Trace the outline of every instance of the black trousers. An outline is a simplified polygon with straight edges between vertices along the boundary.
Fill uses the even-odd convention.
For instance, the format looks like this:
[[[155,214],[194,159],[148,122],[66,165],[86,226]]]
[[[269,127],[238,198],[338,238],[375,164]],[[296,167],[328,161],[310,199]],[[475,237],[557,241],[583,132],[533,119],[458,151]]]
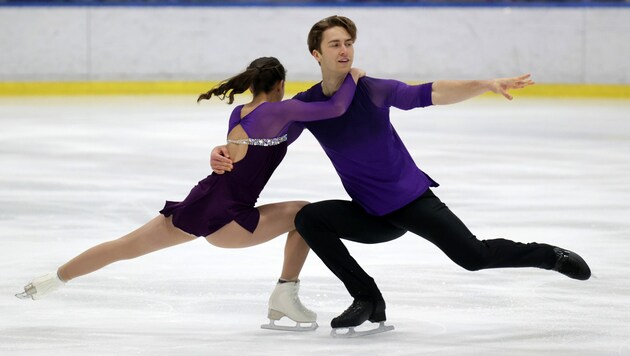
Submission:
[[[344,284],[351,295],[355,298],[382,300],[382,296],[374,280],[365,272],[351,255],[341,240],[345,239],[361,243],[372,244],[390,241],[399,237],[408,231],[427,239],[443,251],[450,259],[463,268],[472,271],[489,268],[514,267],[535,267],[551,269],[555,263],[555,256],[552,245],[533,243],[524,244],[504,239],[478,240],[469,230],[432,191],[428,190],[423,195],[402,208],[384,216],[379,217],[368,214],[355,202],[340,200],[332,200],[313,203],[306,206],[297,214],[295,221],[296,228],[311,248],[325,264]]]

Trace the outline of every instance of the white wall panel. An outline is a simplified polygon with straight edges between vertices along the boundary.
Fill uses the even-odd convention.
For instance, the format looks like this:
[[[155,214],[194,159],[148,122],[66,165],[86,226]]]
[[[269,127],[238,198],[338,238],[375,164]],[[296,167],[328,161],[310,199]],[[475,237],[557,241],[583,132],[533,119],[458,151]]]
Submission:
[[[0,8],[0,80],[38,80],[50,78],[65,78],[72,79],[85,77],[89,70],[88,48],[89,44],[88,18],[86,9],[68,8],[59,9],[37,8],[26,9]]]
[[[585,16],[587,29],[584,40],[585,44],[584,59],[585,63],[584,72],[584,81],[589,82],[623,83],[630,84],[630,21],[629,10],[621,11],[617,9],[601,9],[587,12]]]
[[[370,75],[408,80],[462,79],[507,76],[530,72],[538,82],[557,83],[630,83],[630,8],[433,8],[429,7],[407,8],[304,8],[156,7],[24,8],[0,7],[0,80],[216,80],[234,74],[256,57],[274,55],[288,68],[290,80],[316,80],[320,72],[306,47],[306,35],[314,22],[332,14],[346,15],[357,23],[359,31],[354,65],[365,68]]]

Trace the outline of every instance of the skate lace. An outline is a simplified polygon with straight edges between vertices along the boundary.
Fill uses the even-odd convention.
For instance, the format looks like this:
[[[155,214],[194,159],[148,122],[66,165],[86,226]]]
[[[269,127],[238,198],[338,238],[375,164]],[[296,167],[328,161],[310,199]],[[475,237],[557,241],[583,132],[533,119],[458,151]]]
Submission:
[[[570,262],[570,252],[565,250],[560,249],[556,251],[557,261],[555,266],[557,270],[564,269],[575,269]]]
[[[359,302],[355,300],[342,314],[344,314],[354,312],[361,309],[360,305],[359,307]]]
[[[569,251],[559,249],[556,253],[558,258],[560,259],[564,259],[568,258],[570,254]]]

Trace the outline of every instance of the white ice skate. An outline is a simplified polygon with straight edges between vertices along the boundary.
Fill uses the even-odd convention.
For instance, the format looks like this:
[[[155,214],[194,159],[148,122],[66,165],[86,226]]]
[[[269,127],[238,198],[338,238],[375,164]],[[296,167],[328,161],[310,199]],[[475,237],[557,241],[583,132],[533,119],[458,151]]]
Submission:
[[[260,327],[264,329],[290,331],[314,331],[319,326],[316,322],[317,317],[316,313],[306,308],[301,302],[298,295],[299,287],[299,280],[295,282],[286,282],[277,284],[269,300],[268,318],[270,319],[269,324],[264,324]],[[276,325],[275,322],[285,316],[297,323],[295,326],[290,326]],[[308,323],[309,325],[302,326],[301,323]]]
[[[57,272],[53,272],[48,274],[34,279],[34,280],[24,287],[24,292],[16,294],[15,296],[20,299],[26,299],[30,298],[34,300],[41,299],[66,284],[58,277]]]

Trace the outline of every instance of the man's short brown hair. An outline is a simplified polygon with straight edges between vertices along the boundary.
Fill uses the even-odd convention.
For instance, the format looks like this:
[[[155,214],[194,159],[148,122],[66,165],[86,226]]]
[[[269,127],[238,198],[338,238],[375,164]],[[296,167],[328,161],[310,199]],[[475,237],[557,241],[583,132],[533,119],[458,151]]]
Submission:
[[[334,15],[321,20],[314,25],[309,32],[307,40],[309,51],[310,54],[314,50],[318,50],[321,54],[321,43],[323,35],[323,32],[332,27],[340,27],[345,29],[351,37],[352,40],[355,41],[357,32],[356,26],[353,21],[346,17]]]

